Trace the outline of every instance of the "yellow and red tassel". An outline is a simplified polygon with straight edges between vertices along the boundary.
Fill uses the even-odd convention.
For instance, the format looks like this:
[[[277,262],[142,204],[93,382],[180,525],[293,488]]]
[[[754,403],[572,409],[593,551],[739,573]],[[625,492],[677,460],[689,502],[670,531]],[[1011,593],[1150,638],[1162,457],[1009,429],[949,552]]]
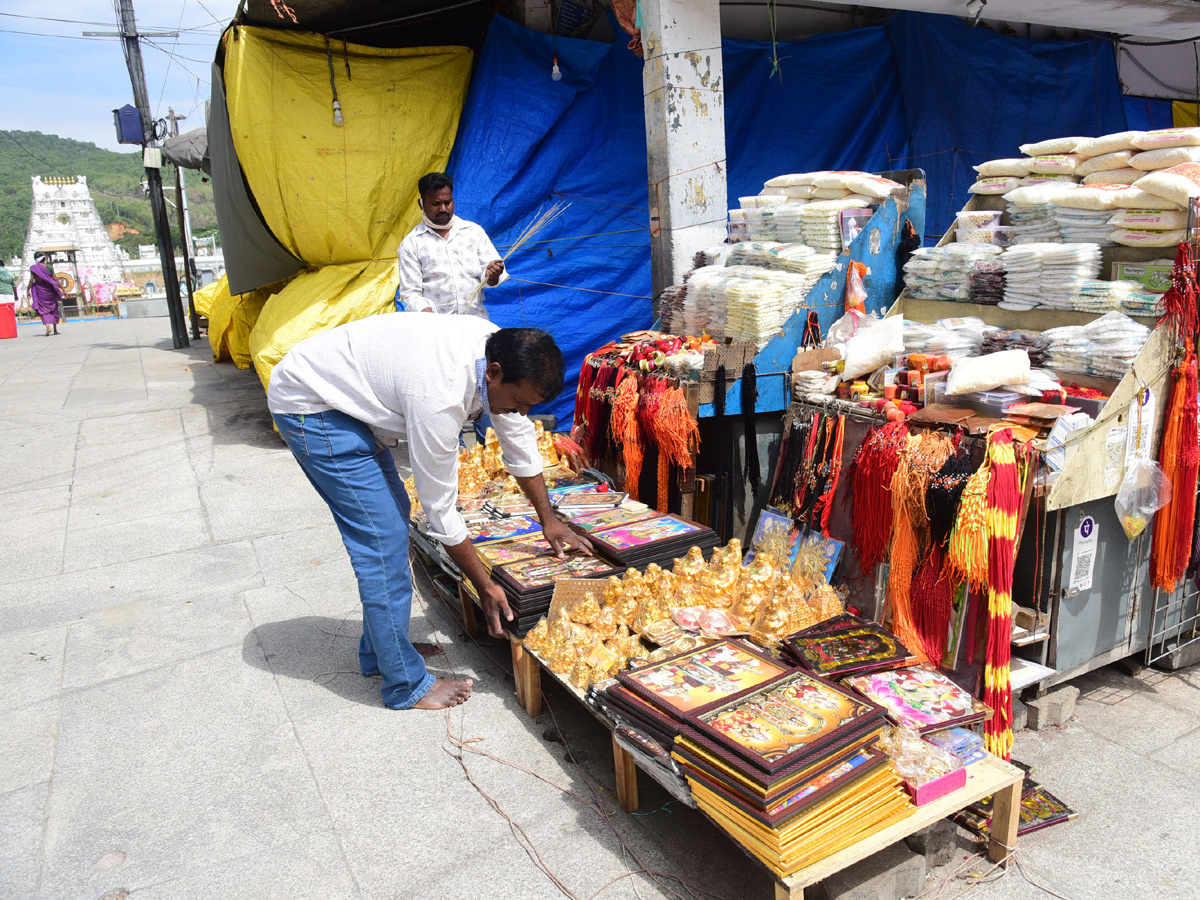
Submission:
[[[988,541],[988,630],[984,671],[984,701],[993,711],[992,716],[985,724],[985,746],[988,751],[1005,759],[1010,759],[1012,746],[1012,701],[1010,668],[1012,629],[1011,618],[1014,557],[1021,497],[1021,489],[1011,429],[1000,429],[989,436],[987,452],[990,474],[987,485],[986,517]]]

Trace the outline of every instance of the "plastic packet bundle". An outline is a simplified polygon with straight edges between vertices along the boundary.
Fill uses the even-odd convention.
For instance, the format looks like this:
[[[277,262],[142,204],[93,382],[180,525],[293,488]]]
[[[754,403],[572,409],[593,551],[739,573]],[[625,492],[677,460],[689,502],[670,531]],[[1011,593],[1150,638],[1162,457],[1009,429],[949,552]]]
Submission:
[[[1009,245],[1061,241],[1061,230],[1055,217],[1057,207],[1049,203],[1030,205],[1009,203],[1007,207],[1010,221]]]
[[[980,350],[983,355],[1013,349],[1024,349],[1029,357],[1031,366],[1040,367],[1045,364],[1050,342],[1044,335],[1038,332],[1018,330],[1010,331],[998,329],[984,333]]]
[[[1054,217],[1059,226],[1063,243],[1094,243],[1101,246],[1110,246],[1114,243],[1113,239],[1114,227],[1107,223],[1112,214],[1110,210],[1088,210],[1068,208],[1056,208]]]
[[[1083,326],[1065,326],[1044,331],[1042,335],[1048,342],[1045,365],[1057,372],[1087,373],[1089,369],[1089,354],[1091,343]]]

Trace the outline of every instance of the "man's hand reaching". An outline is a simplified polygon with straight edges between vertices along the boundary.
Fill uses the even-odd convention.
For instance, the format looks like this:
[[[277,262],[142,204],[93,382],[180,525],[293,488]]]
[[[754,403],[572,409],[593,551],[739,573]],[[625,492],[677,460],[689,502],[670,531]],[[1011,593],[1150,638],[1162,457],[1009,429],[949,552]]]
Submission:
[[[489,263],[485,271],[485,279],[490,286],[497,286],[501,275],[504,271],[504,263],[500,260],[495,260]]]
[[[590,544],[566,525],[557,519],[543,521],[543,535],[554,550],[558,558],[562,558],[567,550],[578,550],[589,556],[593,555]]]

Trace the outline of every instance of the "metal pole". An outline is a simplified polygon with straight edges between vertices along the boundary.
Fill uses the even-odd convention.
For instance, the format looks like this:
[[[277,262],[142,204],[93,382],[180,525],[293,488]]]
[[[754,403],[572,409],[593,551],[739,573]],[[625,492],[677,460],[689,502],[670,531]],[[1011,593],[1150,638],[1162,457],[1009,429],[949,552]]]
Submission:
[[[162,189],[160,158],[159,165],[146,164],[147,182],[166,292],[174,349],[180,349],[190,346],[182,306],[166,207]],[[154,123],[151,116],[139,39],[132,0],[118,0],[119,25],[136,105],[141,119],[143,131],[144,162],[147,148],[157,148]]]
[[[177,200],[178,227],[181,241],[185,278],[188,288],[188,313],[191,329],[191,339],[200,340],[199,318],[194,303],[195,286],[191,262],[192,252],[190,226],[188,219],[187,202],[182,167],[174,165]],[[169,118],[173,137],[179,135],[178,121],[187,117],[176,115],[170,106],[168,120]]]

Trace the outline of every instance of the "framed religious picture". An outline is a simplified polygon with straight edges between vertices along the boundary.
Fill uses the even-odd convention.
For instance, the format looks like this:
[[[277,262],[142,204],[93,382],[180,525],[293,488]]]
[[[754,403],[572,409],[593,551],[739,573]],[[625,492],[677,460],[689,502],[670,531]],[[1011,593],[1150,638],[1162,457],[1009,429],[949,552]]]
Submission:
[[[618,679],[632,691],[658,707],[681,719],[696,711],[722,702],[788,673],[789,667],[744,642],[726,639],[691,650],[662,661],[619,673]]]
[[[846,675],[899,667],[913,664],[916,660],[899,639],[875,623],[867,623],[809,636],[795,636],[785,639],[785,646],[789,655],[805,668],[825,677],[836,678]]]
[[[493,574],[505,586],[511,588],[515,594],[526,594],[551,587],[555,581],[565,578],[588,578],[617,573],[617,569],[604,560],[579,554],[571,554],[562,559],[552,557],[536,557],[520,560],[495,568]]]
[[[923,734],[951,727],[982,721],[990,714],[991,710],[940,672],[921,667],[911,666],[898,669],[845,677],[843,683],[884,708],[896,724],[908,726]]]
[[[499,519],[491,519],[469,526],[468,530],[471,542],[475,544],[491,541],[506,540],[526,535],[541,530],[541,525],[536,521],[530,518],[521,516],[515,516]]]
[[[645,519],[629,524],[591,533],[589,537],[599,547],[616,555],[629,550],[653,544],[685,538],[689,535],[705,530],[703,526],[673,515],[666,515],[655,518]]]
[[[532,540],[520,540],[486,543],[478,547],[477,551],[486,568],[490,568],[497,565],[503,565],[524,559],[552,554],[554,549],[543,537]]]
[[[590,533],[618,526],[623,526],[645,519],[658,517],[659,513],[651,508],[644,506],[636,510],[621,506],[613,509],[587,513],[571,519],[570,524],[575,528],[586,533]]]
[[[691,717],[691,721],[712,743],[772,775],[809,760],[870,730],[883,727],[883,712],[877,705],[806,672],[796,671],[722,705]]]

